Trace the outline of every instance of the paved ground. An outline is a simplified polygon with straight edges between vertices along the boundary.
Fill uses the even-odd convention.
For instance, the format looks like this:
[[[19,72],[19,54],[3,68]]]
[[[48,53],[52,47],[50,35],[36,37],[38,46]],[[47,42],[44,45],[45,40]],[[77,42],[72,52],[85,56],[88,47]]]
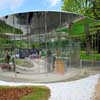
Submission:
[[[36,82],[40,83],[44,83],[55,82],[63,82],[70,81],[79,80],[79,79],[87,77],[91,75],[100,74],[100,67],[91,67],[87,68],[68,68],[64,75],[56,73],[57,72],[47,73],[42,73],[38,74],[40,73],[35,73],[35,74],[31,71],[24,71],[24,74],[22,70],[21,73],[17,73],[4,71],[0,71],[0,80],[7,81],[23,82],[31,82],[38,83]]]
[[[68,70],[64,75],[53,72],[51,73],[46,73],[38,74],[40,73],[34,74],[32,72],[30,73],[20,73],[8,72],[4,71],[6,72],[0,71],[0,80],[6,81],[10,81],[25,82],[41,82],[39,83],[44,82],[42,83],[47,82],[53,82],[64,81],[68,79],[70,79],[74,77],[80,73],[80,70],[74,71],[77,69],[72,68],[74,69],[68,69]]]
[[[27,58],[27,61],[31,62],[33,65],[33,67],[26,67],[18,66],[17,64],[16,69],[16,71],[17,73],[5,71],[2,71],[1,69],[0,74],[0,80],[6,81],[10,81],[25,82],[53,82],[64,81],[68,79],[70,79],[74,77],[80,73],[80,70],[75,68],[67,68],[67,70],[64,74],[56,73],[55,71],[53,72],[47,73],[47,70],[45,66],[46,62],[45,60],[41,59],[31,60]]]
[[[28,85],[33,86],[46,86],[51,90],[50,94],[51,92],[51,95],[49,99],[50,100],[94,100],[93,97],[95,93],[96,85],[99,85],[97,84],[98,82],[99,77],[100,79],[100,75],[96,74],[98,75],[94,75],[80,80],[69,82],[62,82],[54,83],[42,84],[28,83],[24,83],[8,82],[0,81],[0,85],[7,86],[26,86],[26,85],[30,86]],[[100,99],[94,99],[96,100],[100,100]]]
[[[55,72],[47,73],[46,70],[45,65],[45,61],[40,59],[38,60],[31,61],[33,63],[33,67],[27,68],[29,67],[16,66],[16,71],[17,73],[5,71],[0,70],[0,80],[7,81],[23,82],[31,82],[38,83],[36,82],[41,83],[56,82],[69,81],[78,80],[78,79],[86,77],[90,75],[100,74],[100,67],[85,67],[81,68],[83,67],[74,68],[70,67],[66,69],[68,70],[63,74],[60,74]],[[30,61],[29,59],[26,60],[29,60]]]

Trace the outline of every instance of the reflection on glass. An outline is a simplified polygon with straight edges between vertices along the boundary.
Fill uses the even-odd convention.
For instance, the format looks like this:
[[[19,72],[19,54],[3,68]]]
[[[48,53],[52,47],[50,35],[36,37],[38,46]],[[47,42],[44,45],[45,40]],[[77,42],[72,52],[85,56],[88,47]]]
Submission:
[[[26,13],[22,13],[6,16],[1,18],[0,21],[0,61],[1,73],[2,75],[9,72],[10,75],[10,73],[16,75],[15,79],[21,81],[34,81],[39,82],[43,81],[44,82],[59,81],[63,80],[63,74],[64,75],[66,75],[74,70],[81,68],[88,65],[89,67],[92,63],[91,60],[98,59],[96,58],[97,48],[97,44],[96,38],[98,37],[94,34],[95,32],[94,25],[98,25],[96,24],[100,23],[93,20],[83,16],[77,15],[72,13],[58,12],[28,12]],[[56,78],[57,76],[55,75],[61,75],[62,77],[60,78]],[[8,75],[7,78],[12,78],[13,76]],[[90,60],[91,61],[89,63],[88,60]],[[2,72],[5,71],[4,73]]]

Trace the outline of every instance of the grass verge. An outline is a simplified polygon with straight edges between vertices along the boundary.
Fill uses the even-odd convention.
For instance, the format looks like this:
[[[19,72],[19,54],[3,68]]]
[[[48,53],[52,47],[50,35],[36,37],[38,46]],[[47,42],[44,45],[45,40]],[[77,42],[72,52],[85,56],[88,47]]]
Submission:
[[[48,100],[50,95],[50,90],[46,87],[31,86],[24,86],[14,87],[10,87],[0,86],[0,100],[14,100],[12,99],[20,100]]]

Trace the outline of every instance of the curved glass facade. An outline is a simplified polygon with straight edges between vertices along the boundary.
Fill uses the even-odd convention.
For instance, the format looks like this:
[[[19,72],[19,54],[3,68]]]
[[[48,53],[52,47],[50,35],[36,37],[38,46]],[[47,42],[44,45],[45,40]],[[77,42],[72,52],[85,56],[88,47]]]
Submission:
[[[90,27],[93,27],[94,24],[97,24],[97,22],[93,20],[83,16],[71,13],[65,12],[49,12],[43,11],[41,12],[33,12],[21,13],[5,16],[0,18],[0,63],[1,68],[0,72],[2,77],[7,77],[3,80],[14,80],[12,79],[19,81],[48,82],[52,82],[65,80],[70,77],[67,73],[71,73],[77,69],[82,68],[82,66],[89,66],[93,63],[92,62],[85,59],[84,57],[89,57],[87,56],[83,56],[89,52],[90,50],[90,46],[95,53],[95,48],[93,44],[96,43],[95,40],[89,42],[90,40],[85,37],[89,36],[91,37],[96,36],[89,34],[93,31],[95,32],[93,29],[89,30]],[[93,57],[93,53],[92,52],[91,57]],[[58,76],[61,75],[60,77]]]

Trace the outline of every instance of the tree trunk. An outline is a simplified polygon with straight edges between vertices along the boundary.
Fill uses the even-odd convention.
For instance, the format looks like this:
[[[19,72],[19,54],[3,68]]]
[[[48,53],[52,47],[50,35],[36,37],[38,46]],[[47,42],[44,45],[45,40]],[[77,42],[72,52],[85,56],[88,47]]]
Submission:
[[[91,41],[89,29],[89,24],[87,22],[84,26],[84,30],[86,35],[86,54],[90,54],[91,50]]]
[[[97,50],[99,54],[100,52],[100,30],[97,30]]]

